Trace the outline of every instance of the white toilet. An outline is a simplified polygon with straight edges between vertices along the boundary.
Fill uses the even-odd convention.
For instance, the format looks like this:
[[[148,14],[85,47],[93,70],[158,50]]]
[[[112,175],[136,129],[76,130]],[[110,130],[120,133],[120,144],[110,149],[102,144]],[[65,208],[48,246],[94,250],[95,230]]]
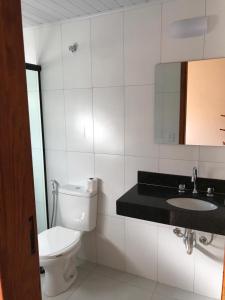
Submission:
[[[72,185],[66,185],[58,188],[57,215],[56,221],[57,226],[40,233],[38,237],[40,265],[45,269],[45,274],[43,290],[47,296],[55,296],[67,290],[73,283],[77,277],[76,260],[76,256],[80,248],[82,233],[86,231],[90,231],[94,229],[96,225],[97,207],[97,192],[88,192],[85,187]]]

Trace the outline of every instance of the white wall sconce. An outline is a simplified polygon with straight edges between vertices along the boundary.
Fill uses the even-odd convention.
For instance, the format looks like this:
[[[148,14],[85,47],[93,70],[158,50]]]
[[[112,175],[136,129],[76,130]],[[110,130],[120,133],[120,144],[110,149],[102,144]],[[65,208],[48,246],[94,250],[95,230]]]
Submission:
[[[208,26],[208,18],[205,16],[200,16],[202,17],[198,17],[176,21],[170,24],[169,27],[169,36],[173,38],[187,38],[201,36],[207,32]]]

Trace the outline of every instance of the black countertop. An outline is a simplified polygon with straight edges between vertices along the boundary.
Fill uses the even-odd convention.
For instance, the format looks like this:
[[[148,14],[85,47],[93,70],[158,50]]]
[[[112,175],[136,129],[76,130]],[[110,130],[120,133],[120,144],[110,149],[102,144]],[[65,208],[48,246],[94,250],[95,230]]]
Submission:
[[[177,187],[172,186],[171,179],[176,179],[176,182],[183,183],[187,178],[183,176],[174,176],[168,175],[168,178],[171,186],[163,186],[155,185],[155,180],[151,178],[156,175],[157,181],[159,176],[167,176],[166,174],[149,173],[149,176],[152,184],[146,179],[147,183],[140,182],[148,173],[145,172],[139,172],[138,177],[139,183],[132,188],[119,199],[117,201],[117,214],[129,217],[165,224],[197,230],[223,235],[225,235],[225,207],[224,203],[225,197],[225,193],[214,193],[214,197],[206,197],[206,192],[201,192],[201,187],[199,187],[200,191],[196,197],[193,197],[192,191],[188,189],[184,194],[179,194]],[[194,198],[203,200],[210,202],[218,206],[217,209],[210,211],[195,211],[187,210],[175,207],[167,203],[166,200],[177,197]],[[222,191],[223,185],[225,186],[225,182],[221,180],[216,180],[204,179],[200,178],[199,182],[203,182],[203,186],[209,185],[220,188],[220,192]]]

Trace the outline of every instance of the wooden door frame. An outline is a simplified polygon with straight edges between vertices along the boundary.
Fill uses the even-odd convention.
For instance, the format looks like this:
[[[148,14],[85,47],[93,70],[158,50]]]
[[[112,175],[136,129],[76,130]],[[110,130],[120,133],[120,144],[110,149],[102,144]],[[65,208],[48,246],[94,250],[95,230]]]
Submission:
[[[0,64],[1,68],[0,75],[0,139],[1,143],[0,150],[0,300],[41,300],[38,247],[37,242],[37,234],[33,178],[31,148],[29,124],[28,106],[23,41],[21,6],[20,0],[0,0]]]

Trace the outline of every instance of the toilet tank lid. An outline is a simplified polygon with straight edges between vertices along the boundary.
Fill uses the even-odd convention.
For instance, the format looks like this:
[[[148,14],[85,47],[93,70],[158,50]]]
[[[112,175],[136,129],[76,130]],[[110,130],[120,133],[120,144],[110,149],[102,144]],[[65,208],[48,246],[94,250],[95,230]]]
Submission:
[[[89,192],[85,186],[77,185],[65,184],[67,185],[60,186],[58,190],[59,193],[69,195],[83,197],[92,197],[96,195],[97,193],[96,191],[92,192]]]

